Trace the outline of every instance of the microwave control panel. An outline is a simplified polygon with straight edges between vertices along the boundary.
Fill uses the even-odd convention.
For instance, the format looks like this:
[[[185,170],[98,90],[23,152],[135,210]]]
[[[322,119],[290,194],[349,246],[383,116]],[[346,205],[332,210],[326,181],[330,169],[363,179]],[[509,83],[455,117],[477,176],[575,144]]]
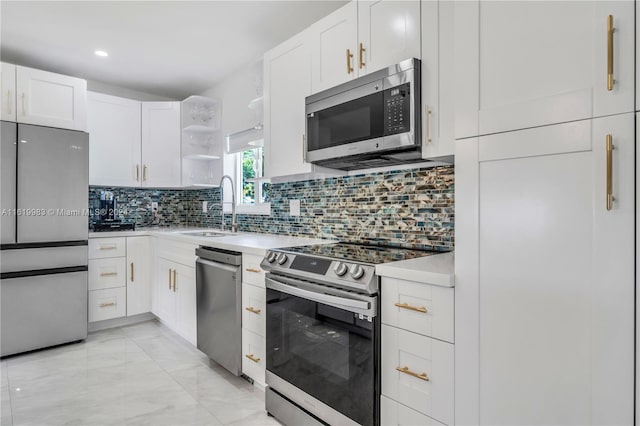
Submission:
[[[410,131],[410,104],[411,100],[410,93],[410,85],[407,83],[402,85],[391,88],[384,91],[384,135],[391,135],[408,132]]]

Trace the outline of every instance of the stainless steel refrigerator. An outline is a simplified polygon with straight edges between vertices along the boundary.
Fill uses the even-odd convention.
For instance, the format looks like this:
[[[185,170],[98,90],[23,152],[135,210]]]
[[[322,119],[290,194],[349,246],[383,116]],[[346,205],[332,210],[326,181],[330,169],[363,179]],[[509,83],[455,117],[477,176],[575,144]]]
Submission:
[[[88,231],[88,188],[89,138],[87,133],[46,127],[20,124],[2,121],[0,144],[0,206],[2,210],[0,226],[0,357],[83,339],[87,337]]]

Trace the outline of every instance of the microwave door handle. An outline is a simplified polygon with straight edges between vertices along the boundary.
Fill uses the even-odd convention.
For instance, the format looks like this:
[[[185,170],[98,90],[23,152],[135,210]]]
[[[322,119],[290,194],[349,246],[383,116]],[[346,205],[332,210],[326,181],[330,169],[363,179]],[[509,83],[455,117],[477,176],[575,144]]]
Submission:
[[[369,302],[354,299],[344,298],[316,292],[296,287],[281,283],[270,278],[266,278],[267,288],[283,292],[291,295],[301,297],[316,302],[321,303],[348,310],[353,312],[354,309],[359,310],[369,310],[371,307]]]

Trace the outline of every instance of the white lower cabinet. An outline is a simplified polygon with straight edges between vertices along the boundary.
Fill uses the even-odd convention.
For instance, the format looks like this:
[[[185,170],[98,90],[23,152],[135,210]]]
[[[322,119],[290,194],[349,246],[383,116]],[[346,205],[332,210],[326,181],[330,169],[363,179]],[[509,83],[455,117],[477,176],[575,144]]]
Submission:
[[[266,361],[265,356],[265,337],[252,332],[246,329],[242,329],[242,372],[251,378],[260,385],[264,386],[265,382]]]
[[[384,396],[381,397],[380,411],[381,409],[381,420],[380,424],[383,426],[393,425],[414,426],[439,426],[443,424],[410,408],[391,399]]]
[[[381,365],[382,393],[392,399],[446,424],[453,424],[454,414],[454,345],[383,324],[382,329],[382,361]]]
[[[88,264],[89,314],[89,322],[100,321],[151,312],[151,252],[150,236],[137,236],[135,237],[95,237],[90,239],[88,245],[89,259]]]
[[[261,336],[265,336],[265,330],[266,320],[265,316],[266,302],[265,303],[266,296],[265,289],[263,288],[251,285],[243,284],[242,289],[242,327]]]
[[[123,317],[126,315],[126,287],[118,287],[116,288],[110,288],[101,290],[89,291],[88,304],[89,302],[89,322],[93,322]]]
[[[195,262],[195,251],[196,245],[167,241],[160,239],[157,243],[157,251],[158,255],[155,259],[152,312],[165,324],[174,331],[196,346],[197,336],[196,303]]]

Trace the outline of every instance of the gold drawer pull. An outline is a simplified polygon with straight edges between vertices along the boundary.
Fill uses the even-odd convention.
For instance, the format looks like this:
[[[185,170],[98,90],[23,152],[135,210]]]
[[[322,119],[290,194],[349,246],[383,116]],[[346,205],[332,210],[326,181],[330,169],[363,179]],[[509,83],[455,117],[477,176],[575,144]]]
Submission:
[[[426,373],[422,373],[420,374],[413,372],[406,366],[402,367],[396,367],[396,370],[403,373],[408,375],[425,381],[429,381],[429,379]]]
[[[101,245],[99,246],[99,250],[109,250],[116,249],[117,247],[117,245],[113,244],[115,245]]]
[[[262,310],[251,307],[248,307],[244,309],[252,313],[256,314],[260,314]]]
[[[116,303],[114,302],[111,302],[107,303],[102,303],[98,306],[102,308],[112,306],[116,306]]]
[[[613,195],[613,151],[615,147],[613,143],[613,137],[611,134],[607,134],[606,137],[606,210],[608,211],[612,210],[612,205],[616,198]]]
[[[410,310],[419,312],[423,313],[427,313],[427,308],[425,307],[418,307],[412,306],[406,303],[395,303],[394,305],[397,307]]]
[[[615,83],[614,74],[614,34],[615,30],[612,15],[608,15],[607,18],[607,90],[612,91]]]
[[[118,275],[117,272],[103,272],[105,273],[100,273],[100,276],[103,277],[112,276],[116,276]]]
[[[260,273],[261,271],[260,269],[250,268],[246,268],[245,271],[250,272],[256,273]]]
[[[245,355],[245,357],[256,363],[258,363],[260,362],[260,358],[256,358],[253,354],[247,354],[249,355]]]

